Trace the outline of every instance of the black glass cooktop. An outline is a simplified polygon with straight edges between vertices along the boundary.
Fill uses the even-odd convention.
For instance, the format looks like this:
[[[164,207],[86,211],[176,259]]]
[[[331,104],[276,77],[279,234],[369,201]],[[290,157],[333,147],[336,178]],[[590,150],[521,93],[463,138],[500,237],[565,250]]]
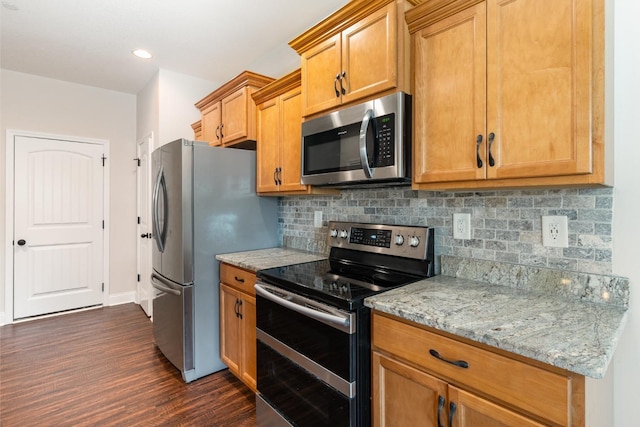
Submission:
[[[321,260],[312,262],[268,269],[258,271],[256,276],[265,282],[309,297],[343,309],[352,310],[362,306],[365,298],[374,294],[423,279],[424,277],[386,269],[328,260]]]

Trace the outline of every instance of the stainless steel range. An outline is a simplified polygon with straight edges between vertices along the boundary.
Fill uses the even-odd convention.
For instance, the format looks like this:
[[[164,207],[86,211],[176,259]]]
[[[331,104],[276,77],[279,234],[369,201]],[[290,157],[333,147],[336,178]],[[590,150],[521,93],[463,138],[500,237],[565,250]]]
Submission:
[[[434,229],[427,227],[330,222],[327,239],[331,249],[327,260],[306,263],[258,271],[256,284],[257,336],[257,421],[259,426],[370,426],[370,310],[363,305],[365,297],[432,276],[434,267]]]

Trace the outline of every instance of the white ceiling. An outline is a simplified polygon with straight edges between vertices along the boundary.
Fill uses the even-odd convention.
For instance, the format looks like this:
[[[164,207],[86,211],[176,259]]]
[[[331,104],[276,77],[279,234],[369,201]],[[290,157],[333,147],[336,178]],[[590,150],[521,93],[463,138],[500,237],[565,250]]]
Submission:
[[[129,93],[136,93],[146,85],[160,68],[197,77],[215,82],[223,83],[254,64],[268,60],[270,54],[277,55],[288,49],[288,42],[345,4],[347,0],[59,0],[2,0],[0,11],[0,68]],[[149,60],[141,60],[130,53],[137,48],[147,49],[155,56]],[[6,2],[16,6],[18,10],[6,8]]]

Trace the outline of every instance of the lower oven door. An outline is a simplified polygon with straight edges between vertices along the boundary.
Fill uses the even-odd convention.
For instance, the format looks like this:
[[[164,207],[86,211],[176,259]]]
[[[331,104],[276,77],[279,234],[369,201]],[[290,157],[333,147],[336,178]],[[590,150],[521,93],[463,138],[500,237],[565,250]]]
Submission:
[[[354,313],[345,312],[272,286],[260,282],[255,285],[257,318],[257,386],[262,406],[274,411],[258,411],[258,426],[274,425],[265,414],[268,413],[273,417],[275,413],[294,426],[356,426],[356,329]]]

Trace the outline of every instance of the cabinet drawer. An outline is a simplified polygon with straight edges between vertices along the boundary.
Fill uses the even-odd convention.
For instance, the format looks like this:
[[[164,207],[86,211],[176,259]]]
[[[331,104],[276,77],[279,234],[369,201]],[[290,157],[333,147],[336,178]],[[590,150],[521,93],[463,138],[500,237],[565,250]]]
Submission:
[[[373,322],[372,343],[374,348],[387,352],[416,365],[455,385],[474,390],[561,425],[570,425],[571,379],[553,372],[439,335],[385,316],[374,314]],[[446,362],[429,353],[433,349],[443,358],[450,361],[465,361],[469,367],[463,368]]]
[[[253,296],[255,295],[254,285],[256,278],[255,273],[247,270],[224,263],[221,263],[220,268],[220,281],[241,291]]]

